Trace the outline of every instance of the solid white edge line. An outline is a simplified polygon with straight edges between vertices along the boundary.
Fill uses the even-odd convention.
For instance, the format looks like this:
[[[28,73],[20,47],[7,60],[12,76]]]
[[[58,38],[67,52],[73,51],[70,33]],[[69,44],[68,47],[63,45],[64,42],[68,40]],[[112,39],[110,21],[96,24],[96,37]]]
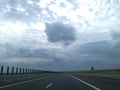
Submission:
[[[47,85],[46,88],[48,88],[54,84],[52,83],[51,83]]]
[[[70,76],[84,84],[96,90],[102,90],[98,88],[97,87],[90,84],[74,76],[70,75]]]
[[[40,78],[35,79],[26,81],[16,83],[8,85],[2,86],[0,88],[1,89],[14,86],[27,83],[34,81],[35,81],[48,78],[51,77],[55,76],[57,75],[53,75],[51,76]]]

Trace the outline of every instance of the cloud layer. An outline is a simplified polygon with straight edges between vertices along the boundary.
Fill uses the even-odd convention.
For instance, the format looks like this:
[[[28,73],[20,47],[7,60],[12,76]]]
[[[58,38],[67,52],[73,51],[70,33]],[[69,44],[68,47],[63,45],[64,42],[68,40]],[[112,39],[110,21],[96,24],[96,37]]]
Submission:
[[[120,49],[120,11],[119,13],[120,7],[120,0],[81,0],[23,0],[1,0],[0,3],[0,63],[6,65],[14,65],[19,66],[36,68],[50,70],[71,70],[90,69],[91,66],[95,66],[96,69],[119,68],[120,68],[120,55],[119,57]]]

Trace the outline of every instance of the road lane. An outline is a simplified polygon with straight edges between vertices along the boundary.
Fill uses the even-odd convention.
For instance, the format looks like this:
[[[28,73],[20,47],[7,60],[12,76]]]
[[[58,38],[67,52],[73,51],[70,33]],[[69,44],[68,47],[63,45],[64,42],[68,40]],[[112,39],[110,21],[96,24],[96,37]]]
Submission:
[[[74,76],[87,82],[88,82],[88,83],[100,88],[102,90],[120,90],[120,79],[106,78],[107,77],[103,78],[105,77],[94,76],[82,74],[71,74]]]
[[[81,79],[71,75],[68,76],[70,76],[82,83],[94,89],[95,90],[101,90],[101,89],[97,87],[90,84],[89,83],[82,80]]]
[[[102,90],[120,90],[120,80],[107,79],[98,77],[91,77],[87,75],[74,74],[60,73],[61,74],[57,74],[54,76],[42,79],[33,81],[32,82],[28,82],[23,84],[17,85],[10,87],[8,87],[0,89],[1,90],[98,90],[89,86],[90,85],[94,86],[95,87]],[[80,81],[75,79],[75,78],[72,78],[75,77],[78,79],[82,80],[86,83],[80,82]],[[72,77],[70,76],[70,75],[74,76]],[[89,84],[89,85],[87,85],[85,83]]]
[[[42,78],[44,77],[40,78],[42,79],[38,78],[35,80],[29,81],[25,81],[26,83],[17,84],[13,86],[9,87],[1,88],[0,90],[42,90],[46,89],[46,87],[49,83],[49,81],[52,81],[52,77],[56,77],[55,74],[54,76],[50,76],[46,77]],[[50,77],[51,77],[51,78],[50,79]]]
[[[47,76],[55,75],[53,74],[33,74],[31,75],[4,75],[0,77],[0,88],[1,86],[10,85],[15,83],[19,83],[31,80],[39,78],[49,77]]]
[[[35,81],[22,84],[13,86],[11,87],[2,88],[1,90],[81,90],[79,89],[84,90],[95,90],[93,89],[90,87],[89,87],[86,85],[82,83],[79,83],[78,81],[71,77],[66,74],[61,74],[51,77],[38,80]],[[48,88],[45,87],[47,86]]]
[[[0,89],[5,88],[13,87],[14,86],[23,84],[35,81],[48,78],[55,76],[56,75],[51,75],[53,76],[50,76],[39,78],[26,81],[19,82],[7,85],[1,86]]]
[[[70,76],[66,73],[59,75],[59,77],[55,77],[57,78],[53,81],[53,85],[48,89],[51,90],[94,90],[94,89],[80,82],[79,82],[75,79]]]

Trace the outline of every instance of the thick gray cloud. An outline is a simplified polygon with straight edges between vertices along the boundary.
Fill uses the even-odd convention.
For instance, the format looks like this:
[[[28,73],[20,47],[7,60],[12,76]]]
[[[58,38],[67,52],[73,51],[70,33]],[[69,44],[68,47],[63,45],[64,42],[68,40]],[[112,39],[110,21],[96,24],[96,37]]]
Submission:
[[[119,52],[120,54],[120,48],[115,46],[115,48],[110,42],[106,41],[97,41],[95,42],[89,42],[85,44],[76,46],[74,46],[75,48],[70,50],[71,52],[70,51],[68,57],[67,55],[69,61],[70,59],[70,62],[74,62],[72,64],[73,67],[84,68],[88,69],[89,68],[92,66],[95,66],[96,69],[105,68],[120,68],[119,64],[120,62],[119,58],[120,58]]]
[[[76,37],[75,34],[75,30],[72,26],[58,22],[59,23],[55,22],[57,23],[51,23],[53,24],[46,23],[46,30],[45,31],[48,37],[48,41],[55,43],[56,42],[62,42],[64,44],[69,44],[74,41],[75,41]]]
[[[6,50],[3,57],[0,57],[0,59],[3,61],[0,61],[1,64],[4,65],[12,65],[22,67],[27,67],[25,66],[33,68],[39,68],[49,70],[51,70],[49,69],[54,70],[58,69],[61,70],[65,68],[63,67],[67,64],[63,62],[65,61],[64,60],[60,55],[61,53],[56,49],[53,50],[52,48],[51,50],[40,48],[42,49],[38,48],[40,49],[33,49],[33,50],[29,48],[23,47],[13,46],[15,47],[8,45],[0,45],[0,47],[4,48]]]

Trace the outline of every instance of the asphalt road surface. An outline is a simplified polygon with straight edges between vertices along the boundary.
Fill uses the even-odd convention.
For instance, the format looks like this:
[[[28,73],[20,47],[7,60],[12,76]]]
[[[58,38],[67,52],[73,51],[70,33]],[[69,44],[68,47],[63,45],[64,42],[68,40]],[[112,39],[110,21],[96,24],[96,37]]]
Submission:
[[[0,90],[120,90],[120,80],[118,79],[114,79],[99,77],[91,76],[87,75],[75,74],[63,73],[59,73],[61,74],[44,75],[46,76],[42,75],[42,77],[33,78],[28,80],[18,82],[14,83],[10,83],[6,85],[0,86]]]

